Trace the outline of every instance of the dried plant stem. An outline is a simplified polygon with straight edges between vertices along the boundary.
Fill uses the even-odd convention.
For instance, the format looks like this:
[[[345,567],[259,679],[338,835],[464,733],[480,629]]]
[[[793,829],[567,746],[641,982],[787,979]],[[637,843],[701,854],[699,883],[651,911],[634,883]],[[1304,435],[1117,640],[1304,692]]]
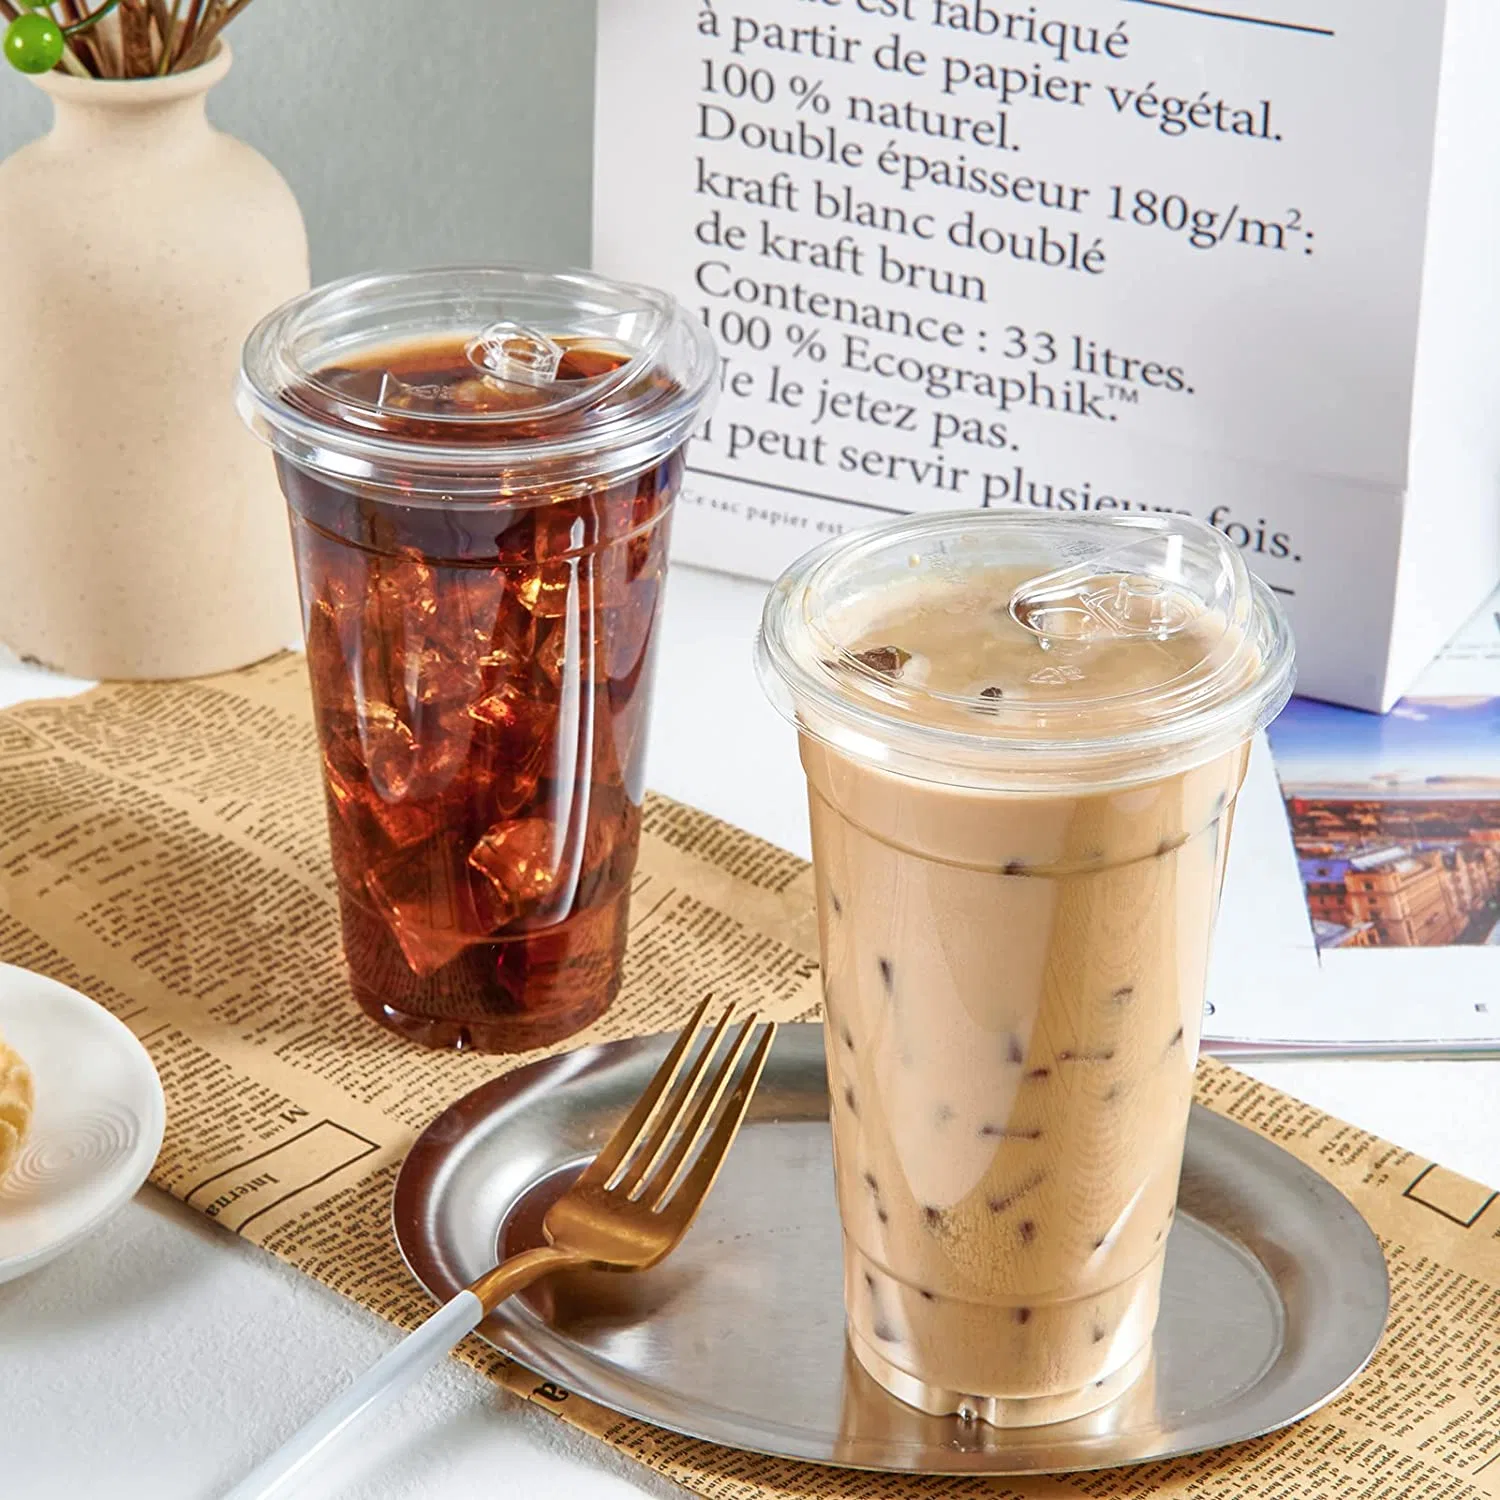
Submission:
[[[84,36],[76,36],[69,39],[70,45],[62,61],[63,67],[75,76],[95,76],[97,72],[97,62],[91,45]],[[69,27],[81,24],[85,18],[77,0],[54,0],[65,30]]]
[[[245,10],[251,0],[32,0],[38,9],[53,15],[65,33],[66,45],[58,67],[75,76],[102,78],[146,78],[194,68],[208,60],[224,27]],[[24,0],[0,0],[0,24],[11,23],[33,6]]]
[[[96,9],[84,16],[73,26],[67,29],[72,32],[83,32],[94,29],[112,12],[121,4],[123,0],[103,0],[102,4]]]
[[[98,46],[92,37],[86,33],[70,38],[70,50],[80,58],[90,76],[98,77],[103,76],[103,67],[102,56]]]
[[[191,50],[191,61],[184,66],[197,66],[207,59],[219,34],[227,24],[238,16],[251,0],[208,0],[208,7],[202,19],[194,45]]]
[[[160,75],[162,62],[166,54],[166,38],[170,23],[170,14],[164,0],[148,0],[150,19],[151,51],[149,71],[152,75]]]
[[[185,70],[199,65],[206,60],[215,37],[226,19],[224,0],[207,0],[194,34],[180,61],[180,66]]]
[[[171,66],[175,68],[185,55],[200,23],[204,0],[188,0],[188,8],[179,32]]]
[[[120,18],[123,72],[126,77],[149,76],[153,70],[151,42],[151,19],[146,0],[122,0],[118,13]]]
[[[115,43],[115,34],[118,29],[114,21],[89,27],[86,33],[99,59],[101,78],[115,78],[123,76],[120,55]]]
[[[165,75],[170,68],[177,41],[182,0],[173,0],[170,12],[163,28],[160,56],[156,71],[160,75]]]

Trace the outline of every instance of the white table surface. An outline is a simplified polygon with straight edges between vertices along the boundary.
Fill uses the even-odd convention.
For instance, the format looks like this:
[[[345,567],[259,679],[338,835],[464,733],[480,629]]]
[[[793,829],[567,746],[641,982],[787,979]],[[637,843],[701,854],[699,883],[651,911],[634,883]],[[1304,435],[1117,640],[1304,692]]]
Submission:
[[[0,1286],[0,1495],[15,1500],[107,1494],[114,1500],[214,1497],[396,1338],[380,1320],[149,1188],[92,1240],[29,1278]],[[808,847],[801,777],[790,732],[765,702],[754,679],[749,652],[764,587],[690,569],[675,569],[669,593],[651,744],[651,785],[806,854]],[[524,1407],[452,1362],[429,1377],[311,1484],[306,1493],[352,1500],[469,1500],[478,1495],[576,1500],[683,1493],[537,1410]],[[1500,1183],[1500,1063],[1320,1062],[1256,1064],[1255,1076],[1474,1177]],[[68,685],[12,662],[0,665],[0,703],[68,689]]]

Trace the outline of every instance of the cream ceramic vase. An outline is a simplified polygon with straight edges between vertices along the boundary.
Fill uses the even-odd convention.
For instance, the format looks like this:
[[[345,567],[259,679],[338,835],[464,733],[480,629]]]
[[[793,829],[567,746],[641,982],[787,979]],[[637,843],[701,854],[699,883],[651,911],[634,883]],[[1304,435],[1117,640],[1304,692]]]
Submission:
[[[267,311],[308,286],[307,240],[298,206],[280,174],[255,151],[208,125],[204,96],[231,66],[227,47],[189,73],[148,80],[95,81],[53,73],[34,79],[55,101],[52,131],[0,164],[0,283],[7,312],[0,330],[0,639],[22,655],[80,676],[114,678],[180,677],[230,669],[264,657],[300,637],[285,509],[268,453],[243,427],[233,407],[233,385],[243,338]]]

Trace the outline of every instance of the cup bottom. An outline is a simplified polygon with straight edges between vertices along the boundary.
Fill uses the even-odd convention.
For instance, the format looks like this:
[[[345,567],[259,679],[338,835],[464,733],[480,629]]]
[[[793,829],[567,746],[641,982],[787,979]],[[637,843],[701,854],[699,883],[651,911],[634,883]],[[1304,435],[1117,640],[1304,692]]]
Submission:
[[[928,1383],[890,1362],[850,1327],[848,1337],[851,1350],[865,1372],[888,1393],[905,1404],[932,1416],[968,1415],[996,1427],[1028,1427],[1055,1423],[1088,1415],[1112,1403],[1139,1380],[1150,1364],[1152,1349],[1149,1339],[1126,1363],[1107,1376],[1076,1391],[1032,1397],[987,1396],[957,1391]]]
[[[422,974],[413,969],[389,921],[340,885],[343,943],[353,997],[370,1018],[408,1039],[433,1048],[521,1054],[566,1039],[595,1021],[611,1004],[619,988],[628,923],[629,891],[625,888],[557,924],[518,936],[459,940],[457,953],[437,968]]]
[[[499,1053],[524,1053],[568,1038],[592,1023],[608,1009],[618,988],[618,979],[587,1002],[567,1010],[477,1018],[434,1017],[405,1011],[356,983],[353,996],[365,1014],[383,1026],[409,1040],[437,1049]]]

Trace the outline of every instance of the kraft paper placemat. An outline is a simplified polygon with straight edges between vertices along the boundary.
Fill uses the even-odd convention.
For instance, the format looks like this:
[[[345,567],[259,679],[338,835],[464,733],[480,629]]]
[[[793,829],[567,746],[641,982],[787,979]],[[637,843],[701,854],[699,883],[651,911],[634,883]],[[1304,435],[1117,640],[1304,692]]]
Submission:
[[[54,976],[105,1004],[144,1041],[161,1075],[169,1106],[166,1139],[151,1181],[220,1223],[406,1329],[432,1309],[403,1266],[389,1230],[389,1200],[398,1165],[416,1133],[452,1099],[526,1059],[428,1052],[376,1027],[356,1009],[345,986],[315,742],[302,660],[291,654],[239,673],[193,682],[104,686],[78,699],[31,703],[0,713],[0,958]],[[819,1468],[719,1448],[636,1423],[549,1384],[472,1338],[459,1354],[508,1389],[711,1500],[849,1500],[873,1495],[928,1500],[1168,1500],[1479,1500],[1500,1497],[1500,1205],[1495,1194],[1214,1062],[1199,1072],[1199,1100],[1273,1139],[1339,1186],[1371,1221],[1384,1244],[1394,1292],[1391,1325],[1374,1363],[1344,1397],[1288,1431],[1210,1455],[1097,1474],[1035,1479],[907,1478]],[[570,1045],[674,1028],[707,989],[788,1021],[817,1015],[818,987],[811,876],[803,861],[704,814],[653,795],[646,808],[625,982],[612,1011]]]

